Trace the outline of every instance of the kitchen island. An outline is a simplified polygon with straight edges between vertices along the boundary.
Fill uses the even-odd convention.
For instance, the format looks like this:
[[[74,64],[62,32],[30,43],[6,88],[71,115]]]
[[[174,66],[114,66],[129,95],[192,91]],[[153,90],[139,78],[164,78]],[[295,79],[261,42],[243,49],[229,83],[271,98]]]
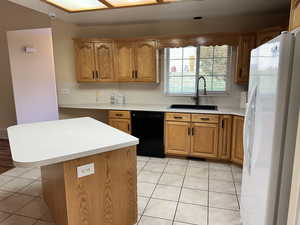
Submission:
[[[8,128],[8,132],[13,159],[16,166],[29,167],[41,166],[43,190],[43,195],[51,213],[56,225],[93,225],[104,224],[111,225],[115,224],[132,225],[136,223],[137,219],[136,153],[135,147],[138,143],[138,139],[132,136],[93,119],[87,117],[72,119],[19,125]]]

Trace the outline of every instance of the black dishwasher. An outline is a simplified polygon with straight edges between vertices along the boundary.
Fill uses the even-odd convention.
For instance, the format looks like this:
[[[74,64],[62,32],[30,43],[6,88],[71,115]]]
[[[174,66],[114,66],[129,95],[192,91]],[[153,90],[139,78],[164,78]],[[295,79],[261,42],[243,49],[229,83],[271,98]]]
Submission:
[[[139,143],[137,146],[137,155],[145,156],[160,157],[165,157],[164,148],[164,112],[134,111],[131,112],[132,131],[132,135],[139,138]]]

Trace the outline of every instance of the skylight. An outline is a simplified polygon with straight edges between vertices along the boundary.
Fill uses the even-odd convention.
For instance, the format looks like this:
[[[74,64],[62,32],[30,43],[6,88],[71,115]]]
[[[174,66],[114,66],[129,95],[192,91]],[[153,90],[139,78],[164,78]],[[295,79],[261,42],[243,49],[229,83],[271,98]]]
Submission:
[[[126,7],[141,6],[157,4],[162,4],[166,3],[175,2],[179,0],[40,0],[42,1],[69,12],[78,12],[94,10],[109,9]]]

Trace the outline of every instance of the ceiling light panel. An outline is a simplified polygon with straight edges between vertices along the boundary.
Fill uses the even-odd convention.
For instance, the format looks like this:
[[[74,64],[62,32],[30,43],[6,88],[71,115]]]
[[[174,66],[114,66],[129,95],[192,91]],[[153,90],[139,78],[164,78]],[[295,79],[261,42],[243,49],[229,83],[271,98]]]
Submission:
[[[112,6],[116,7],[120,7],[135,6],[139,5],[156,4],[157,2],[157,0],[106,0],[106,2],[110,3]]]
[[[91,10],[102,9],[107,8],[107,6],[102,3],[98,0],[43,0],[46,2],[63,9],[70,12],[83,11]]]

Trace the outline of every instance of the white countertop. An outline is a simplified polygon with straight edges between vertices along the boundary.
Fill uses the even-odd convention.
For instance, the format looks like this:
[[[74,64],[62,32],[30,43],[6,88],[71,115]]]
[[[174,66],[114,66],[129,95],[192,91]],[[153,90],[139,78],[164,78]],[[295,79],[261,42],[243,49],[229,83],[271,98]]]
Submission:
[[[12,156],[16,166],[29,167],[40,166],[47,165],[97,154],[136,145],[140,142],[138,139],[124,132],[118,130],[94,119],[87,117],[72,119],[60,120],[12,126],[8,128],[8,133]]]
[[[86,109],[90,109],[109,110],[113,110],[144,111],[149,111],[170,112],[192,113],[223,114],[229,114],[233,115],[244,116],[245,114],[245,109],[235,108],[237,109],[231,108],[220,108],[220,106],[218,110],[204,110],[182,109],[171,109],[169,105],[153,105],[147,104],[143,105],[131,104],[122,105],[100,104],[60,104],[59,107],[62,108],[69,108]]]

